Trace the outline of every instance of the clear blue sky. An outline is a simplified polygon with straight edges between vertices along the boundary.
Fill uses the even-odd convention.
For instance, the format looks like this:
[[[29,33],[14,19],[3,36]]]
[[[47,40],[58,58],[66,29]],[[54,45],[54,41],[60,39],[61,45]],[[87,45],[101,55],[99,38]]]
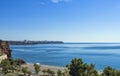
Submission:
[[[23,39],[32,40],[58,40],[68,42],[116,42],[120,41],[120,0],[0,0],[0,39],[9,40],[25,40]]]

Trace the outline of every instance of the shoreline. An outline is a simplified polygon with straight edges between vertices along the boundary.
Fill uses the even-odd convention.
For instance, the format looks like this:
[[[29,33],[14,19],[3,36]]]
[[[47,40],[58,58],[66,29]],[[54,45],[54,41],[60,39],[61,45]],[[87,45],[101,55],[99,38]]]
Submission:
[[[44,64],[40,64],[41,67],[50,68],[57,68],[62,69],[66,69],[68,68],[60,66],[48,65]],[[34,66],[34,64],[32,63],[28,63],[28,62],[25,64],[24,65]]]
[[[41,64],[39,65],[44,66],[48,67],[47,66],[49,67],[53,67],[62,68],[67,68],[65,67],[53,65]],[[27,62],[26,64],[30,65],[29,64],[35,65],[32,63]]]
[[[41,68],[40,74],[43,74],[42,70],[46,70],[49,69],[55,72],[55,75],[57,75],[57,71],[60,70],[63,72],[64,72],[69,69],[65,68],[67,67],[54,66],[48,65],[40,64],[40,70]],[[22,65],[22,67],[28,67],[29,70],[34,74],[35,74],[34,65],[35,64],[30,63],[26,62],[28,63]]]
[[[55,76],[56,75],[58,70],[62,70],[60,71],[65,72],[69,70],[65,67],[56,66],[48,65],[40,64],[40,68],[41,70],[40,74],[43,74],[42,70],[46,70],[49,69],[55,72]],[[33,74],[35,74],[34,65],[33,63],[28,63],[28,62],[25,64],[21,66],[25,67],[29,67],[28,68]],[[97,70],[98,72],[98,74],[102,74],[104,72],[101,70]]]

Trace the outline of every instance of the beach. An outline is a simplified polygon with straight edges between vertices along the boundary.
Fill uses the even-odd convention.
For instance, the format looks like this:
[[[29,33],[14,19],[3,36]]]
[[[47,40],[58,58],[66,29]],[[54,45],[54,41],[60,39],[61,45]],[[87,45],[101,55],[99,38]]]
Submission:
[[[65,67],[53,66],[46,65],[40,64],[40,68],[41,70],[39,74],[42,75],[43,75],[43,74],[42,70],[46,70],[49,69],[55,72],[55,75],[57,75],[57,71],[60,70],[63,72],[64,72],[68,69]],[[21,66],[24,67],[28,67],[28,69],[33,73],[31,74],[35,74],[34,66],[35,65],[31,63],[27,63]]]
[[[68,72],[68,69],[66,67],[52,66],[48,65],[40,64],[40,68],[41,70],[39,74],[42,75],[44,75],[42,71],[42,70],[46,70],[49,69],[55,72],[55,75],[57,76],[57,71],[60,70],[63,72],[67,72],[66,71]],[[25,67],[29,67],[27,68],[32,72],[32,76],[36,76],[34,68],[34,64],[31,63],[27,63],[21,66]],[[98,74],[102,74],[104,72],[102,70],[98,70]]]

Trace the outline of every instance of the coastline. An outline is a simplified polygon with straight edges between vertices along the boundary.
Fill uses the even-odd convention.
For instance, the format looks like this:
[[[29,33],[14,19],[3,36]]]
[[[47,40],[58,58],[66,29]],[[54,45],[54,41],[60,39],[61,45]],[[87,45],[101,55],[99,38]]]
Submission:
[[[43,74],[42,70],[46,70],[49,69],[55,72],[55,75],[57,75],[57,71],[60,70],[63,72],[67,72],[66,71],[68,72],[68,69],[65,67],[56,66],[48,65],[40,64],[40,68],[41,70],[40,74],[43,75]],[[33,74],[35,74],[34,65],[34,64],[26,62],[28,63],[25,64],[21,66],[25,67],[29,67],[28,68]],[[101,70],[97,70],[98,72],[98,74],[102,74],[104,72]]]
[[[40,64],[40,68],[41,70],[40,74],[43,74],[42,70],[46,70],[49,69],[55,72],[55,75],[57,75],[57,71],[60,70],[63,72],[66,72],[64,71],[69,70],[65,67],[54,66],[48,65]],[[21,66],[24,67],[28,67],[29,70],[34,74],[35,74],[34,65],[34,64],[26,62],[28,63],[25,64]]]

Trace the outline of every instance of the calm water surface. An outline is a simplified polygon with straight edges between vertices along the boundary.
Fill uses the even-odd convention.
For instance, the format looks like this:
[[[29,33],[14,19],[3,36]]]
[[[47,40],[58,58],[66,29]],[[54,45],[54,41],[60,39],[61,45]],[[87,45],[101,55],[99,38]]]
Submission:
[[[90,63],[88,64],[92,63],[95,64],[97,69],[100,70],[101,70],[106,66],[111,66],[115,68],[120,69],[120,44],[40,44],[36,45],[12,45],[10,46],[13,51],[12,50],[13,58],[21,58],[25,60],[30,63],[34,63],[38,62],[42,64],[58,66],[66,66],[66,64],[70,63],[70,61],[74,58],[82,58],[85,63]]]

